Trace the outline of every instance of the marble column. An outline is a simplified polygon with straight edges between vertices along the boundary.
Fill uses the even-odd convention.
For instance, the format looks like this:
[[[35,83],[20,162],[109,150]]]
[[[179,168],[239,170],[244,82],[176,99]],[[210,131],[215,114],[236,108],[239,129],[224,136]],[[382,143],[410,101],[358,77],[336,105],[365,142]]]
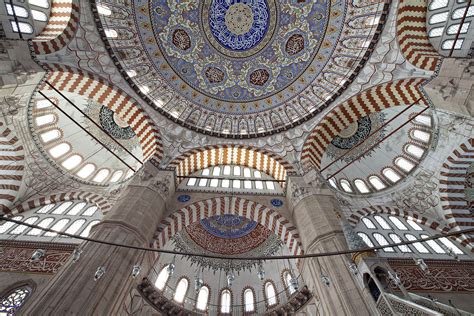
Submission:
[[[75,263],[70,260],[55,276],[41,292],[35,294],[21,310],[21,314],[26,315],[112,315],[123,314],[124,305],[130,292],[147,273],[153,262],[153,255],[139,250],[134,250],[89,242],[85,242],[80,247],[83,251],[79,260]],[[158,175],[148,173],[137,175],[124,191],[119,199],[105,216],[103,221],[94,227],[91,233],[91,238],[123,244],[149,247],[153,235],[165,212],[165,198],[174,187],[172,173],[160,171]],[[135,279],[131,277],[132,267],[138,263],[141,267],[141,274]],[[94,275],[99,266],[105,267],[105,274],[98,280],[94,281]]]
[[[293,219],[299,233],[305,253],[321,253],[349,249],[342,229],[340,220],[335,213],[339,211],[338,203],[330,190],[322,185],[317,188],[313,185],[309,185],[301,178],[294,177],[289,180],[290,184],[288,192],[290,204],[292,208]],[[302,261],[300,268],[304,281],[313,292],[317,299],[318,310],[321,315],[356,315],[360,316],[377,314],[372,300],[363,290],[358,281],[349,270],[350,257],[345,255],[327,257],[306,259]],[[328,276],[331,284],[327,286],[321,281],[321,274]]]

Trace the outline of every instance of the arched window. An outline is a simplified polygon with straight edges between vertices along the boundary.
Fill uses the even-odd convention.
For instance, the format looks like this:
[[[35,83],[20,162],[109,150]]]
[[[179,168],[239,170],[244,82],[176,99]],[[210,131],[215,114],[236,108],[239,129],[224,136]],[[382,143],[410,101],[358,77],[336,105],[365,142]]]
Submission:
[[[431,117],[427,115],[418,115],[418,116],[414,118],[414,120],[415,122],[428,127],[431,127],[432,123],[431,121]]]
[[[97,4],[97,11],[100,15],[109,16],[113,13],[112,12],[109,7],[106,6],[102,4]]]
[[[15,228],[15,229],[10,232],[10,234],[14,235],[18,235],[23,233],[28,227],[23,225],[20,225]],[[40,218],[35,216],[33,217],[27,218],[24,222],[24,223],[29,224],[33,224]]]
[[[45,218],[38,223],[38,226],[42,228],[48,228],[54,220],[54,218]],[[39,235],[44,231],[38,228],[33,228],[26,234],[29,235],[37,236]]]
[[[90,233],[91,228],[100,222],[99,220],[95,220],[89,223],[89,224],[80,235],[82,237],[88,237]]]
[[[56,116],[53,114],[47,114],[40,116],[36,117],[36,122],[37,126],[41,126],[53,123],[56,119]]]
[[[410,144],[406,146],[406,150],[408,154],[415,158],[420,159],[423,155],[425,151],[421,148],[420,147],[415,145]]]
[[[6,221],[4,223],[0,225],[0,234],[1,234],[5,233],[15,225],[16,225],[15,223]],[[21,216],[17,216],[15,217],[11,218],[18,221],[20,221],[23,217]]]
[[[291,281],[293,277],[292,274],[288,271],[286,272],[285,273],[285,283],[287,287],[290,294],[290,295],[296,292],[296,290],[294,286],[293,286]]]
[[[80,178],[84,179],[88,178],[96,169],[95,165],[90,163],[85,165],[76,173]]]
[[[83,159],[80,155],[75,154],[69,157],[64,161],[61,164],[65,169],[70,170],[71,170],[75,168],[81,163]]]
[[[390,230],[391,228],[389,224],[387,223],[385,219],[378,215],[375,215],[374,218],[382,228],[382,229],[386,230]]]
[[[417,242],[412,244],[419,253],[429,253],[428,249],[419,242]],[[416,237],[410,234],[405,234],[405,236],[409,241],[413,241],[417,239]]]
[[[188,288],[189,283],[187,279],[183,277],[179,281],[176,288],[175,293],[173,298],[176,302],[181,303],[183,302]]]
[[[206,286],[202,286],[201,289],[200,289],[197,297],[196,308],[201,311],[205,311],[207,308],[208,303],[209,299],[209,288]]]
[[[343,179],[341,179],[340,182],[340,184],[342,188],[345,192],[352,193],[353,191],[351,187],[349,182],[347,180]]]
[[[53,208],[57,205],[55,204],[49,204],[47,205],[46,205],[40,208],[36,213],[43,214],[47,213]]]
[[[248,288],[244,290],[244,298],[245,312],[254,312],[255,310],[255,302],[254,293],[252,289]]]
[[[434,10],[446,7],[448,4],[448,0],[432,0],[432,1],[429,6],[429,10]]]
[[[423,230],[417,223],[410,219],[409,218],[406,222],[412,227],[412,229],[419,231],[423,231]]]
[[[32,34],[34,30],[31,24],[24,22],[19,22],[11,21],[11,25],[13,32],[18,33],[20,32],[24,34]]]
[[[215,176],[219,176],[221,171],[221,168],[218,166],[214,167],[213,170],[212,175]]]
[[[380,246],[384,246],[389,244],[385,237],[379,233],[374,233],[373,236],[377,242]],[[382,249],[384,250],[382,251],[387,252],[394,252],[394,249],[391,247],[386,247]]]
[[[389,216],[389,220],[400,230],[408,230],[408,228],[402,223],[400,219],[394,216]]]
[[[76,234],[79,230],[84,224],[87,221],[84,219],[78,219],[71,225],[68,228],[65,232],[65,233],[72,234]]]
[[[450,249],[456,254],[463,254],[463,252],[453,243],[447,238],[445,237],[443,237],[439,239],[442,244],[449,249]]]
[[[439,245],[436,241],[432,240],[429,240],[425,242],[431,247],[429,248],[433,249],[436,253],[440,254],[444,254],[446,253]],[[425,234],[423,234],[419,236],[424,239],[429,238],[429,236]]]
[[[100,183],[102,182],[109,176],[110,172],[108,169],[102,169],[98,171],[98,172],[93,179],[94,182]]]
[[[53,129],[46,132],[40,134],[41,140],[45,143],[47,143],[60,138],[61,136],[61,134],[59,130],[57,129]]]
[[[376,229],[376,227],[372,221],[368,218],[364,218],[366,217],[362,218],[362,220],[363,224],[367,227],[365,228],[372,229]]]
[[[386,186],[378,176],[370,176],[369,179],[370,184],[378,191],[384,189]]]
[[[367,245],[369,247],[374,247],[374,245],[369,236],[366,234],[362,232],[359,232],[357,233]]]
[[[48,19],[46,14],[40,11],[36,10],[31,10],[32,15],[34,20],[42,22],[46,22],[47,20]]]
[[[0,304],[0,315],[4,315],[6,316],[11,315],[15,315],[18,310],[25,302],[29,297],[31,295],[32,291],[31,287],[27,286],[21,286],[11,291],[1,299]]]
[[[53,158],[58,158],[64,155],[70,151],[71,150],[71,146],[69,144],[65,143],[60,143],[49,150],[49,152]]]
[[[363,180],[359,179],[355,179],[357,180],[354,180],[354,183],[359,192],[364,194],[365,193],[369,193],[370,191],[366,184]]]
[[[115,171],[111,178],[110,182],[113,183],[115,183],[119,181],[123,174],[123,171],[119,170]]]
[[[64,228],[68,223],[71,220],[67,219],[62,219],[58,221],[50,228],[53,230],[57,231],[62,232]],[[57,233],[49,232],[45,232],[44,236],[53,237],[57,235]]]
[[[389,235],[390,239],[395,243],[401,243],[402,241],[402,239],[397,235],[393,233],[392,233],[390,234]],[[402,245],[398,246],[399,250],[404,253],[408,253],[412,252],[410,248],[406,245]]]
[[[48,7],[49,9],[49,4],[48,0],[28,0],[29,4],[43,8],[47,9]]]
[[[164,266],[158,275],[154,285],[159,290],[163,290],[168,280],[170,275],[169,276],[168,266],[170,265],[165,265],[167,266]]]
[[[116,30],[110,29],[104,29],[104,30],[106,37],[111,38],[117,38],[118,36],[118,34]]]
[[[396,165],[401,169],[406,172],[410,172],[415,166],[413,163],[402,157],[397,157],[399,158],[395,159],[395,165]]]
[[[265,295],[268,305],[269,306],[273,306],[277,304],[277,301],[275,288],[272,282],[268,281],[269,282],[266,282],[264,287],[265,291]]]
[[[419,130],[413,130],[412,135],[413,138],[424,143],[428,143],[430,139],[430,134],[427,132]]]
[[[449,12],[447,11],[439,13],[438,13],[431,16],[429,20],[429,24],[435,24],[439,23],[446,22],[447,19],[449,15]]]
[[[231,310],[231,306],[232,302],[231,303],[232,298],[231,297],[231,292],[227,289],[225,289],[221,291],[220,302],[220,312],[226,314],[230,314]]]
[[[69,210],[67,214],[70,215],[75,215],[79,214],[79,213],[86,205],[86,203],[82,202],[75,205]]]
[[[94,206],[90,207],[81,215],[86,216],[93,216],[97,210],[98,208],[97,206]]]
[[[383,169],[382,173],[387,179],[393,183],[394,183],[398,182],[401,178],[399,174],[394,171],[394,170],[390,168],[387,168]]]
[[[63,214],[63,213],[74,203],[69,201],[69,202],[62,203],[61,205],[54,210],[53,210],[52,214],[59,215]]]

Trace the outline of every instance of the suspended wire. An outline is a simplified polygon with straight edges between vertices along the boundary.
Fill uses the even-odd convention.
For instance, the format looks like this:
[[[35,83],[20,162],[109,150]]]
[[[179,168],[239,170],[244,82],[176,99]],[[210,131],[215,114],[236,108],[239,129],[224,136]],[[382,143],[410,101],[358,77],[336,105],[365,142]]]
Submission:
[[[24,222],[3,216],[1,216],[0,219],[29,227],[30,228],[36,228],[44,231],[56,233],[60,235],[91,242],[118,247],[160,253],[164,253],[185,256],[209,258],[214,259],[231,260],[261,260],[266,261],[271,260],[294,259],[314,258],[321,257],[326,257],[338,255],[349,254],[379,250],[388,247],[397,247],[401,245],[409,245],[418,242],[425,242],[430,240],[434,240],[445,237],[458,236],[458,235],[474,233],[474,228],[441,234],[434,235],[427,238],[421,238],[410,241],[405,241],[398,243],[389,244],[384,246],[367,247],[358,249],[309,254],[295,255],[265,256],[243,257],[220,256],[216,255],[197,253],[182,252],[138,246],[129,245],[101,240],[63,232],[56,231],[49,228],[44,228],[37,225],[24,223]]]

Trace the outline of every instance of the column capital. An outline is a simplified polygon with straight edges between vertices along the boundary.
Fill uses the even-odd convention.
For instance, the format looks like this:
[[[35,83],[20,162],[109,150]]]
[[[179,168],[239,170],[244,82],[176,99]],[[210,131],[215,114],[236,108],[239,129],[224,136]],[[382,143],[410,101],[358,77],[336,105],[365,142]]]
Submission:
[[[173,194],[175,190],[175,182],[174,171],[166,170],[159,169],[153,165],[149,162],[147,162],[140,171],[138,171],[131,181],[128,187],[142,187],[147,188],[154,191],[161,196],[162,200],[166,202]]]

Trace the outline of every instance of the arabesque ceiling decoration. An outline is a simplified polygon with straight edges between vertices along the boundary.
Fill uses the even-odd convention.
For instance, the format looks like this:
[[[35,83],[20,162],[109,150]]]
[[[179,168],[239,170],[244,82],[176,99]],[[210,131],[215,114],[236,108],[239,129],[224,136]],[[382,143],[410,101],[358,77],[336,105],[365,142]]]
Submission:
[[[120,66],[129,83],[157,110],[184,125],[200,131],[226,137],[248,137],[267,134],[287,129],[308,119],[329,105],[335,97],[342,92],[355,77],[365,62],[380,34],[389,3],[381,0],[361,5],[346,1],[279,1],[271,0],[219,1],[215,0],[161,1],[138,0],[128,6],[111,0],[102,0],[93,5],[97,20],[102,25],[104,39],[110,46],[110,53]],[[101,14],[99,8],[106,8],[107,14]]]

